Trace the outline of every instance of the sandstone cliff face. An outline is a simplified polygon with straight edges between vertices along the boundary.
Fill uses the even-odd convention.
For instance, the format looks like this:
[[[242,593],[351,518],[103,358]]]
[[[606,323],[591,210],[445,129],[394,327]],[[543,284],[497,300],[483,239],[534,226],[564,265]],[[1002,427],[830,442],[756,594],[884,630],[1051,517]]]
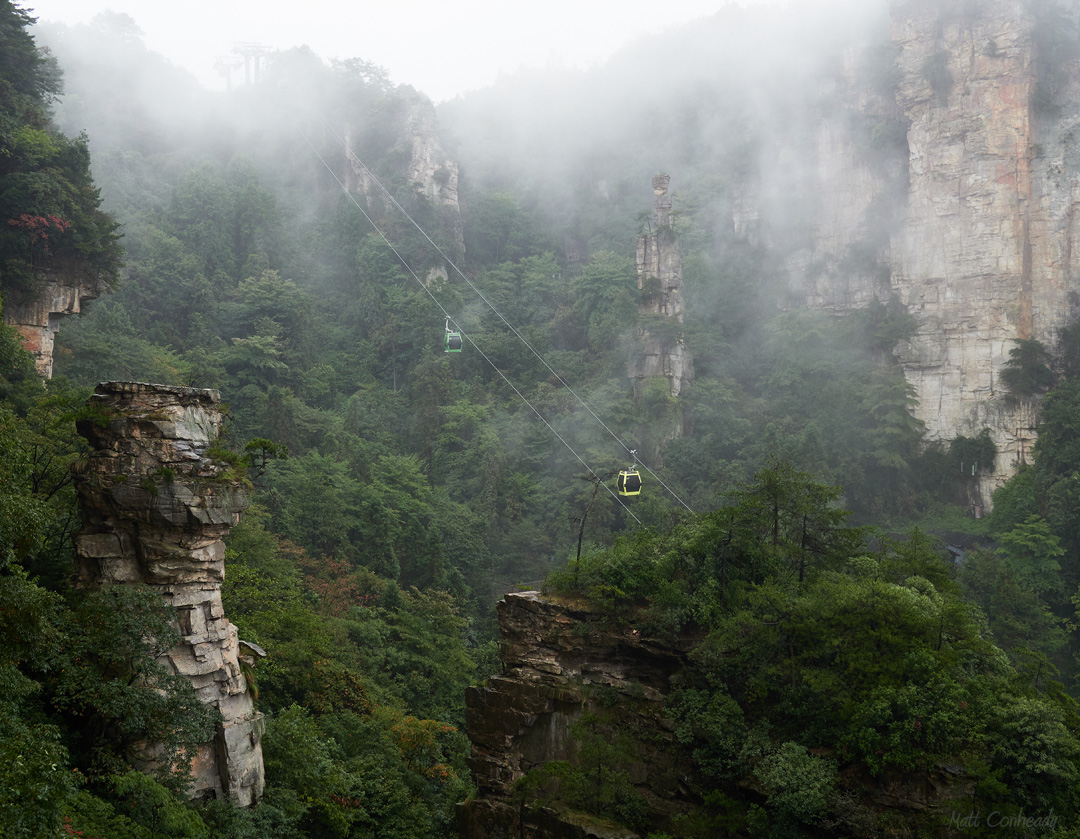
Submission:
[[[926,423],[930,440],[947,440],[959,434],[972,436],[989,426],[999,452],[993,475],[985,475],[984,497],[1025,458],[1034,423],[1032,404],[1011,405],[997,380],[1015,338],[1036,338],[1052,346],[1068,312],[1064,297],[1064,264],[1049,257],[1036,269],[1034,232],[1043,240],[1053,227],[1058,246],[1066,231],[1033,205],[1033,155],[1036,127],[1032,112],[1036,83],[1032,19],[1023,1],[988,2],[968,15],[950,19],[931,6],[897,7],[891,36],[899,48],[900,82],[896,99],[909,120],[909,187],[902,225],[892,241],[893,288],[919,320],[919,331],[897,354],[921,400],[915,414]]]
[[[4,302],[4,323],[17,329],[22,337],[25,348],[33,355],[38,374],[45,378],[51,378],[53,370],[53,350],[55,338],[61,319],[66,316],[80,313],[84,301],[95,299],[107,289],[104,281],[90,281],[74,278],[54,272],[39,274],[40,291],[35,298],[20,303],[7,298]]]
[[[218,437],[221,419],[216,407],[218,391],[133,383],[106,383],[99,385],[90,403],[100,411],[100,420],[81,420],[77,429],[96,450],[76,469],[76,483],[84,525],[76,544],[78,584],[85,586],[141,584],[155,588],[177,609],[182,642],[166,654],[167,664],[190,680],[201,700],[221,711],[222,719],[215,741],[204,746],[196,759],[194,795],[212,794],[245,806],[257,802],[264,788],[261,746],[262,715],[255,711],[239,661],[238,632],[223,613],[220,590],[224,574],[224,537],[249,504],[240,481],[227,475],[226,465],[207,456],[207,450]]]
[[[981,502],[1031,455],[1038,401],[1007,399],[999,377],[1016,339],[1035,338],[1052,348],[1061,327],[1075,320],[1077,305],[1077,200],[1080,193],[1080,160],[1076,140],[1078,90],[1073,67],[1055,94],[1063,107],[1042,108],[1035,20],[1029,0],[987,0],[979,3],[947,4],[910,0],[891,3],[888,41],[852,46],[836,76],[824,82],[817,116],[790,127],[786,139],[762,153],[756,178],[746,184],[736,202],[735,229],[758,237],[783,255],[793,290],[807,305],[840,313],[895,294],[919,322],[917,333],[895,351],[920,400],[915,415],[926,424],[928,441],[948,441],[958,435],[975,436],[988,427],[999,451],[996,463],[981,476]],[[888,91],[869,75],[873,57],[891,50]],[[787,224],[793,206],[799,209],[803,226]],[[773,183],[795,184],[785,193]]]

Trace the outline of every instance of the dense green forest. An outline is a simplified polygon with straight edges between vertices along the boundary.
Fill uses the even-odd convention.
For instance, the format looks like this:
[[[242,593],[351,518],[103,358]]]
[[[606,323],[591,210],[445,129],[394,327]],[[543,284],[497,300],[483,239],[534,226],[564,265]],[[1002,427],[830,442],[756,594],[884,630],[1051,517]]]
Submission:
[[[678,732],[713,785],[686,836],[820,833],[839,810],[837,774],[962,764],[977,782],[977,802],[1009,812],[1058,813],[1061,837],[1080,831],[1080,732],[1075,631],[1080,581],[1080,372],[1073,339],[1054,356],[1032,341],[1014,351],[1009,388],[1043,402],[1035,460],[997,493],[989,522],[966,517],[973,476],[960,465],[993,460],[986,436],[926,447],[910,410],[914,395],[890,352],[917,324],[889,295],[842,319],[788,305],[777,257],[714,219],[731,201],[750,138],[723,117],[747,109],[746,90],[720,81],[671,89],[638,71],[640,53],[627,52],[588,80],[592,123],[575,135],[566,113],[524,116],[514,138],[499,94],[527,109],[533,77],[441,108],[451,156],[461,161],[460,220],[431,202],[402,174],[401,120],[427,104],[364,59],[327,62],[303,47],[271,55],[259,84],[212,96],[143,45],[134,20],[108,12],[85,26],[34,28],[29,12],[0,1],[0,289],[5,300],[30,300],[50,272],[101,278],[114,288],[60,328],[53,378],[42,385],[13,328],[0,328],[0,837],[431,837],[452,835],[453,806],[470,794],[463,702],[465,687],[499,670],[492,606],[502,591],[542,582],[657,632],[700,631],[694,676],[671,700]],[[229,536],[224,601],[229,619],[270,654],[256,669],[257,707],[267,714],[265,800],[252,810],[186,800],[183,758],[148,777],[129,768],[126,744],[169,739],[179,756],[213,727],[186,684],[143,669],[172,636],[169,609],[141,590],[76,591],[70,581],[78,519],[69,466],[87,451],[74,426],[96,381],[131,380],[219,388],[228,407],[225,444],[239,454],[255,439],[278,455],[248,472],[255,504]],[[676,401],[661,387],[634,397],[626,372],[640,318],[634,244],[652,204],[649,177],[673,170],[687,306],[682,335],[695,360],[695,385]],[[657,440],[677,409],[693,417],[693,432],[651,447],[646,492],[624,506],[613,492],[594,492],[596,475],[611,487],[629,449]],[[343,137],[395,198],[342,190]],[[928,533],[945,528],[983,539],[957,567]],[[442,351],[447,312],[471,339],[464,353]],[[745,807],[739,780],[756,772],[765,807]],[[780,75],[813,69],[805,54],[771,69]],[[607,143],[600,127],[614,135],[639,126],[634,145]],[[835,828],[854,835],[878,828],[851,820]],[[448,254],[464,271],[440,278]]]

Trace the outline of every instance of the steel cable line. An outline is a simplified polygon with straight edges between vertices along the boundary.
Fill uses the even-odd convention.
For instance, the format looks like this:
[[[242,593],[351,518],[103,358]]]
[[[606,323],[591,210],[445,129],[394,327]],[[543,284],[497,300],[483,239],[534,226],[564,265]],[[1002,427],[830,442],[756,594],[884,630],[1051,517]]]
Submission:
[[[622,441],[544,358],[467,276],[412,217],[375,175],[352,150],[345,139],[339,135],[324,117],[322,121],[325,127],[342,145],[348,157],[363,169],[367,175],[389,200],[421,234],[426,240],[466,283],[475,294],[485,303],[556,379],[620,446],[629,454],[634,455],[634,451]],[[691,513],[695,512],[643,462],[639,464],[680,504]],[[635,456],[635,464],[639,463]]]
[[[436,297],[429,287],[419,277],[385,234],[374,222],[366,211],[348,190],[334,171],[315,147],[301,129],[300,134],[306,143],[344,192],[413,278],[460,334],[498,374],[513,391],[536,415],[551,432],[623,508],[630,517],[640,525],[641,521],[620,498],[589,465],[514,384],[483,351],[470,336],[465,333]]]

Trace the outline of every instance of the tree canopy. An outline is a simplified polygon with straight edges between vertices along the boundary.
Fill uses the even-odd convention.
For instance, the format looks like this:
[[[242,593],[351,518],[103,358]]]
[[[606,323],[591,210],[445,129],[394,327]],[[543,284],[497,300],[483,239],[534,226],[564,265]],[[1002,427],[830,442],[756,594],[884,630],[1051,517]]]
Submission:
[[[961,766],[984,804],[1008,811],[1076,813],[1075,621],[1080,549],[1076,367],[1065,333],[1060,351],[1020,341],[1007,365],[1006,388],[1043,409],[1034,460],[997,494],[990,528],[957,512],[997,451],[987,433],[926,446],[911,387],[892,352],[918,325],[883,281],[878,299],[842,318],[801,306],[779,255],[729,220],[755,170],[753,109],[723,72],[666,86],[627,58],[586,91],[588,119],[575,125],[557,95],[548,109],[474,96],[438,109],[362,57],[325,62],[306,47],[268,55],[261,83],[213,96],[144,45],[131,18],[109,13],[85,25],[31,28],[30,12],[0,0],[0,284],[8,301],[27,300],[51,272],[120,283],[59,331],[55,379],[42,385],[14,330],[0,326],[0,824],[14,837],[62,831],[90,836],[451,837],[454,806],[470,794],[463,698],[467,686],[499,671],[492,602],[521,584],[587,599],[602,621],[628,621],[659,637],[693,637],[696,648],[669,705],[678,746],[709,785],[686,835],[867,832],[847,781]],[[212,725],[183,682],[153,665],[153,654],[173,637],[175,615],[142,591],[76,592],[69,581],[79,520],[68,469],[86,448],[73,429],[92,384],[106,378],[219,388],[227,405],[221,451],[252,482],[253,508],[228,538],[223,602],[229,619],[269,654],[245,675],[266,718],[267,797],[251,812],[183,798],[187,760]],[[547,767],[531,792],[647,830],[650,814],[631,777],[634,740],[611,708],[579,719],[580,759]],[[641,316],[655,285],[638,280],[633,250],[657,160],[680,171],[674,229],[684,268],[685,318]],[[635,387],[627,375],[642,329],[687,346],[696,380],[676,398],[665,375]],[[985,542],[952,564],[922,528],[950,515]],[[433,151],[422,135],[435,116],[454,127],[441,137],[462,165],[416,174]],[[644,494],[628,501],[611,491],[631,448],[642,452]],[[149,738],[169,748],[156,777],[130,771],[131,750]],[[882,221],[844,259],[878,277]],[[812,217],[792,190],[779,240],[803,242]],[[899,132],[888,120],[868,131],[867,166]],[[447,314],[470,340],[461,354],[442,352]],[[783,83],[776,86],[808,112],[827,105]],[[531,113],[514,137],[506,109]],[[801,73],[795,50],[776,66]],[[460,263],[466,284],[431,243]]]
[[[117,279],[120,257],[116,222],[100,208],[101,198],[91,176],[87,137],[69,139],[49,125],[48,107],[61,90],[60,71],[54,58],[38,47],[28,29],[34,20],[29,13],[9,0],[0,3],[0,126],[0,288],[10,295],[33,295],[41,270],[55,270],[70,278],[89,283],[112,283]]]

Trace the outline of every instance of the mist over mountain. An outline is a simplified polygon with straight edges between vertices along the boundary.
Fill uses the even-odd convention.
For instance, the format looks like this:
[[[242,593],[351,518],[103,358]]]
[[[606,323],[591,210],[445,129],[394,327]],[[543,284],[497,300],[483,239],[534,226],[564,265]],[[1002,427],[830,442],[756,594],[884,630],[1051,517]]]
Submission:
[[[1077,451],[1080,57],[1076,10],[1054,0],[825,2],[784,8],[728,5],[686,27],[664,25],[590,70],[525,71],[438,106],[363,56],[329,61],[306,46],[261,55],[258,71],[227,93],[210,91],[145,46],[135,20],[110,12],[80,26],[34,25],[17,5],[0,0],[0,512],[0,628],[11,652],[1,660],[0,748],[33,759],[0,761],[0,814],[14,835],[150,836],[159,824],[188,837],[577,835],[591,824],[618,836],[953,836],[970,810],[1029,817],[1031,835],[1073,835],[1080,773],[1075,622],[1080,553]]]

